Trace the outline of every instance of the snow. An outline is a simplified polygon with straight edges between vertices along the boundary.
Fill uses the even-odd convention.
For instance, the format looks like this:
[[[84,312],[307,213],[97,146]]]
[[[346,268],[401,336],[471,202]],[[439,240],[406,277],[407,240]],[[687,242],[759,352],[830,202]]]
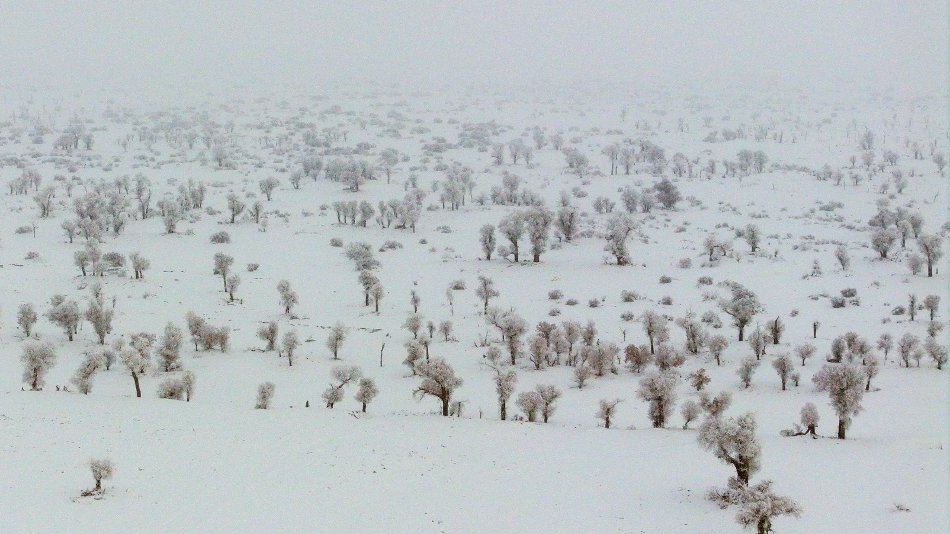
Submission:
[[[732,160],[740,149],[766,150],[772,162],[845,169],[865,126],[877,132],[879,147],[897,150],[909,187],[889,202],[923,213],[926,232],[946,234],[946,181],[929,159],[912,160],[907,141],[939,139],[938,151],[947,151],[940,101],[885,101],[869,95],[704,99],[705,109],[688,108],[680,98],[618,94],[565,95],[380,93],[368,88],[359,94],[328,91],[320,102],[303,95],[212,95],[192,110],[94,98],[33,101],[35,119],[46,101],[54,130],[39,146],[11,131],[31,128],[32,119],[16,115],[20,100],[1,100],[0,183],[20,176],[15,157],[40,171],[47,186],[57,173],[89,180],[144,173],[156,189],[155,201],[192,177],[210,186],[205,205],[223,211],[228,191],[259,193],[257,181],[275,175],[282,181],[269,203],[267,229],[197,210],[169,236],[158,217],[131,221],[120,235],[105,237],[102,251],[140,252],[152,262],[143,281],[110,274],[100,279],[107,301],[116,298],[113,339],[142,331],[160,335],[169,320],[183,328],[188,310],[232,331],[228,353],[183,347],[183,363],[197,378],[196,396],[189,403],[157,399],[155,391],[165,372],[144,375],[141,399],[120,364],[97,375],[91,395],[60,392],[97,338],[85,321],[74,343],[42,316],[34,336],[56,344],[58,359],[42,392],[22,391],[20,355],[24,341],[15,319],[18,304],[31,302],[42,315],[52,294],[63,293],[84,307],[92,277],[81,277],[71,258],[83,242],[66,243],[59,225],[73,213],[62,188],[52,218],[40,220],[31,195],[0,195],[0,352],[0,503],[0,532],[188,530],[195,531],[684,532],[735,532],[734,509],[721,510],[703,497],[708,488],[724,485],[733,471],[698,446],[695,429],[682,430],[679,404],[698,395],[684,381],[668,429],[651,429],[645,404],[635,395],[641,376],[623,368],[578,390],[566,365],[536,371],[523,357],[509,413],[519,392],[552,383],[565,391],[549,424],[498,420],[494,384],[477,339],[498,332],[486,324],[474,291],[478,274],[493,278],[500,293],[491,305],[514,308],[528,323],[595,320],[602,343],[646,343],[640,322],[621,321],[620,313],[652,310],[674,317],[715,310],[726,324],[709,332],[731,340],[720,368],[708,354],[688,355],[682,376],[702,366],[712,379],[708,390],[734,393],[729,415],[756,413],[764,465],[752,480],[768,479],[805,509],[801,517],[775,520],[779,532],[940,532],[948,530],[948,379],[926,357],[919,368],[901,369],[892,351],[843,441],[833,439],[837,421],[826,397],[810,383],[835,337],[854,330],[873,344],[881,333],[927,335],[926,310],[914,322],[890,312],[910,295],[942,294],[941,322],[949,304],[944,260],[936,277],[911,276],[905,262],[915,243],[882,262],[868,245],[868,225],[891,167],[856,186],[780,169],[749,176],[675,179],[684,197],[675,210],[633,214],[640,227],[630,244],[632,266],[607,265],[599,233],[608,219],[590,207],[599,195],[618,202],[623,186],[649,187],[657,179],[645,173],[579,179],[566,171],[561,152],[536,149],[533,164],[492,166],[489,151],[453,147],[441,156],[473,168],[479,193],[486,193],[509,170],[554,207],[560,192],[581,186],[589,195],[571,199],[587,216],[580,228],[594,233],[546,252],[538,264],[479,259],[478,230],[517,208],[469,202],[459,211],[424,209],[417,231],[339,225],[329,206],[335,201],[401,199],[410,174],[429,195],[422,206],[440,205],[430,185],[444,176],[421,148],[437,136],[456,142],[460,123],[496,121],[507,129],[495,139],[504,143],[539,125],[585,152],[594,168],[609,169],[600,147],[627,139],[647,138],[673,154]],[[322,178],[292,190],[287,173],[303,152],[295,120],[349,129],[346,147],[373,142],[368,159],[389,146],[410,158],[396,166],[391,185],[382,176],[354,193]],[[465,402],[463,417],[442,418],[436,399],[412,397],[419,382],[403,364],[410,290],[418,291],[425,320],[454,322],[456,342],[435,337],[431,355],[445,358],[465,382],[454,397]],[[127,152],[114,142],[137,126],[103,115],[127,104],[139,124],[153,124],[145,113],[162,110],[200,123],[200,109],[213,129],[233,119],[236,170],[215,169],[200,142],[191,150],[157,142],[151,150],[135,139]],[[734,373],[740,359],[753,354],[706,293],[725,294],[718,282],[736,280],[756,293],[766,309],[745,332],[778,316],[788,325],[781,345],[769,347],[747,390]],[[386,294],[378,315],[365,305],[355,270],[331,238],[381,245],[396,239],[404,248],[376,253]],[[335,365],[357,365],[381,390],[365,415],[358,412],[354,384],[332,411],[319,402]],[[762,252],[752,256],[743,240],[734,238],[735,255],[707,267],[702,242],[711,228],[724,240],[751,222],[762,228]],[[783,392],[770,362],[774,355],[810,341],[819,350],[800,372],[802,384]],[[784,132],[787,140],[704,142],[703,116],[712,116],[715,129],[765,124]],[[96,145],[51,159],[52,142],[74,113],[91,119]],[[291,368],[256,337],[257,328],[269,320],[297,330],[302,342]],[[819,407],[821,439],[781,437],[807,401]],[[232,304],[211,269],[214,252],[231,254],[242,283]],[[101,499],[79,498],[92,484],[88,460],[110,457],[118,468]],[[293,318],[283,315],[275,285],[284,278],[301,297]],[[350,329],[337,362],[324,345],[330,327],[339,321]],[[277,385],[272,410],[253,410],[256,387],[267,380]],[[621,398],[610,430],[598,427],[598,401]],[[826,297],[856,287],[861,305],[834,310]],[[848,245],[853,267],[842,272],[832,257],[837,242]],[[444,293],[452,280],[465,280],[451,314]],[[401,138],[382,137],[388,123],[402,123]],[[283,135],[292,140],[280,151],[262,141]],[[210,234],[228,231],[231,244],[211,245]],[[624,304],[619,291],[634,290],[645,298]],[[36,234],[14,234],[14,228],[36,221]],[[673,345],[682,348],[683,331],[670,323]],[[817,205],[835,201],[845,206],[829,213]],[[630,106],[627,120],[620,122],[618,101]],[[350,114],[319,113],[337,103]],[[817,257],[824,275],[807,278]],[[677,132],[678,117],[686,117],[691,130]],[[551,289],[564,291],[560,302],[547,299]],[[403,122],[386,117],[393,109],[409,118]],[[697,285],[700,275],[713,277],[713,286]],[[692,268],[678,268],[680,258],[691,258]],[[812,340],[811,322],[822,323]]]

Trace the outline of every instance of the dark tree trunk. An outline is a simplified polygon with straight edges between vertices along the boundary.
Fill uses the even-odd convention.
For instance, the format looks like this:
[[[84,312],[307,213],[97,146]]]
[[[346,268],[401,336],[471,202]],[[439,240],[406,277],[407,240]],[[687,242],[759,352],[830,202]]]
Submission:
[[[137,398],[141,398],[141,391],[139,379],[138,374],[134,372],[131,373],[136,391],[136,396]]]
[[[507,405],[506,401],[502,401],[501,403],[500,401],[500,419],[504,421],[507,417]]]
[[[450,398],[446,397],[442,399],[442,415],[444,416],[448,416],[449,414],[449,399]]]
[[[839,419],[838,425],[838,429],[837,438],[840,439],[846,439],[846,421],[843,419]]]

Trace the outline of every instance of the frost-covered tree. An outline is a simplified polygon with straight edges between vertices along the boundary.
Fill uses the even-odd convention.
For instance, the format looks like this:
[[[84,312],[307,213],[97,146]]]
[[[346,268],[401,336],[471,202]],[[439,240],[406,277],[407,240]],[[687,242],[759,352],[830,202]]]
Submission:
[[[157,396],[162,399],[175,400],[183,400],[185,393],[185,388],[183,383],[180,379],[174,378],[169,378],[162,381],[159,385],[157,391]]]
[[[793,436],[811,435],[813,439],[817,439],[818,436],[816,432],[817,425],[820,419],[817,409],[813,403],[809,402],[802,407],[800,414],[800,424],[795,424],[791,430],[783,430],[781,434],[786,437]]]
[[[271,201],[274,190],[278,187],[280,183],[278,179],[274,177],[269,177],[264,179],[259,182],[259,186],[260,190],[265,196],[268,201]]]
[[[641,322],[643,325],[644,332],[647,336],[650,342],[650,354],[656,354],[655,346],[664,343],[669,340],[669,328],[666,318],[649,309],[641,317]]]
[[[802,367],[806,365],[806,361],[812,357],[813,357],[817,350],[815,346],[810,344],[803,344],[796,346],[794,350],[797,358],[801,359],[802,363]]]
[[[934,321],[938,310],[941,298],[939,295],[929,295],[924,298],[923,302],[923,306],[928,310],[929,314],[930,321]]]
[[[194,394],[196,383],[196,377],[192,371],[188,370],[183,373],[181,377],[181,381],[183,386],[186,399],[186,402],[190,402],[190,400]]]
[[[859,366],[851,364],[827,364],[811,378],[819,391],[828,391],[831,403],[839,418],[837,439],[846,439],[846,430],[850,425],[852,416],[858,414],[862,409],[861,403],[865,390],[866,374]]]
[[[271,321],[258,328],[257,333],[258,337],[266,342],[266,345],[264,351],[270,352],[276,349],[276,344],[278,333],[278,323]]]
[[[159,365],[163,371],[168,372],[176,370],[181,368],[180,351],[183,340],[183,333],[181,329],[169,321],[166,325],[156,353]]]
[[[115,468],[113,462],[108,459],[92,459],[89,464],[95,483],[94,489],[82,491],[82,496],[100,495],[105,492],[102,486],[102,481],[110,479],[114,476]]]
[[[336,366],[331,371],[332,376],[336,383],[331,383],[323,393],[322,397],[327,407],[332,409],[336,403],[343,400],[344,388],[351,383],[358,382],[362,377],[362,370],[357,366]]]
[[[710,353],[716,360],[717,366],[721,365],[721,358],[722,354],[728,346],[729,343],[727,337],[720,335],[713,335],[707,343],[707,347]]]
[[[359,383],[358,390],[354,398],[361,403],[363,413],[367,412],[367,407],[378,394],[378,389],[373,379],[371,378],[362,378]]]
[[[205,319],[199,316],[193,312],[189,311],[186,315],[186,323],[191,339],[195,346],[195,351],[199,350],[199,345],[201,342],[202,333],[206,330],[207,325]]]
[[[293,365],[293,360],[295,351],[300,345],[297,333],[294,329],[284,333],[281,344],[282,353],[288,358],[289,367]]]
[[[879,374],[881,365],[881,360],[876,356],[872,354],[867,354],[862,361],[862,367],[867,378],[865,386],[865,391],[870,391],[871,383],[872,379]]]
[[[385,295],[384,288],[380,282],[375,282],[370,289],[370,295],[372,299],[374,305],[374,309],[375,313],[379,314],[379,306],[381,301]]]
[[[917,240],[919,250],[926,260],[927,266],[928,277],[932,277],[935,265],[943,255],[942,244],[942,240],[940,236],[934,235],[920,235]]]
[[[881,228],[877,228],[873,233],[871,237],[871,247],[880,255],[881,259],[886,259],[897,238],[895,234],[889,230]]]
[[[701,412],[700,406],[696,401],[688,400],[681,406],[681,415],[684,421],[683,430],[688,429],[688,425],[693,421],[697,420]]]
[[[786,385],[789,377],[793,371],[793,362],[788,354],[780,354],[772,363],[772,365],[779,377],[781,382],[781,387],[783,391],[786,390]]]
[[[427,361],[417,364],[417,373],[423,377],[423,381],[413,393],[419,397],[432,396],[439,399],[442,404],[442,416],[448,416],[450,403],[455,390],[463,384],[463,380],[455,375],[454,369],[443,359],[435,357]]]
[[[558,209],[555,220],[555,225],[557,230],[566,242],[571,242],[576,235],[579,216],[579,212],[577,208],[573,206],[567,205]]]
[[[500,295],[499,291],[495,287],[494,280],[485,276],[480,275],[478,278],[478,284],[476,288],[476,295],[483,304],[483,313],[487,313],[489,304],[491,299]]]
[[[350,242],[345,249],[345,256],[352,262],[357,271],[374,270],[379,267],[380,263],[375,257],[372,246],[364,242]]]
[[[285,280],[280,280],[277,286],[277,290],[280,298],[280,303],[284,310],[285,314],[290,315],[294,306],[300,301],[296,292],[292,290],[289,281]]]
[[[342,323],[337,323],[332,327],[326,342],[327,347],[329,348],[333,355],[334,360],[339,360],[339,351],[346,337],[347,331],[346,327]]]
[[[479,240],[481,248],[486,260],[491,260],[491,256],[497,245],[495,234],[495,226],[488,224],[481,226]]]
[[[604,249],[607,252],[613,257],[616,265],[623,266],[630,263],[629,251],[627,245],[630,236],[636,228],[635,223],[632,218],[627,215],[619,212],[608,221],[605,231],[605,238],[607,242]]]
[[[639,397],[649,403],[649,416],[654,428],[663,428],[674,409],[676,400],[676,390],[679,380],[678,375],[673,371],[656,371],[641,379],[637,393]]]
[[[236,194],[232,193],[229,193],[226,198],[227,204],[227,208],[230,214],[230,224],[235,224],[237,217],[246,209],[246,204],[238,198]]]
[[[120,359],[132,377],[136,392],[136,397],[141,397],[140,377],[151,369],[151,350],[156,336],[145,333],[140,333],[131,335],[131,340],[128,346],[122,349],[120,353]]]
[[[743,231],[743,236],[746,242],[749,246],[752,253],[757,252],[761,242],[761,231],[757,225],[753,224],[748,224]]]
[[[603,399],[599,401],[599,408],[596,418],[602,421],[605,429],[610,429],[613,416],[615,415],[617,407],[622,401],[622,399],[609,400]]]
[[[734,282],[727,282],[723,284],[729,289],[731,294],[729,298],[720,299],[719,305],[724,312],[733,318],[733,325],[738,329],[738,340],[743,341],[745,328],[757,314],[761,312],[763,308],[759,301],[757,296],[750,290],[738,283]]]
[[[235,295],[239,286],[240,286],[241,280],[239,276],[235,273],[228,275],[228,276],[225,282],[225,290],[228,294],[229,299],[230,303],[235,301]]]
[[[227,292],[227,278],[230,272],[230,269],[234,262],[234,258],[228,255],[221,253],[215,253],[213,260],[214,265],[213,274],[221,276],[224,291]]]
[[[556,409],[555,403],[562,395],[561,390],[555,386],[551,385],[537,385],[536,390],[541,400],[541,404],[540,408],[543,422],[548,423],[550,418]]]
[[[850,256],[848,252],[847,247],[843,244],[839,244],[834,251],[834,255],[836,260],[839,264],[843,270],[847,271],[850,265]]]
[[[905,367],[909,367],[910,360],[914,351],[918,347],[920,342],[919,338],[908,332],[903,335],[898,341],[898,352]]]
[[[89,352],[74,374],[70,381],[76,386],[78,391],[83,394],[87,394],[91,392],[94,378],[97,373],[105,364],[105,360],[102,354],[98,352]]]
[[[755,358],[749,357],[742,360],[737,370],[737,375],[739,376],[742,383],[745,388],[750,388],[752,377],[761,362]]]
[[[629,344],[624,348],[625,360],[632,372],[639,373],[653,361],[653,356],[645,345],[639,346],[633,344]]]
[[[703,448],[712,452],[717,458],[730,465],[736,470],[736,479],[743,484],[747,485],[752,474],[759,470],[761,459],[761,447],[756,436],[757,425],[753,413],[748,413],[736,418],[725,418],[720,415],[712,416],[707,416],[700,426],[698,438],[700,444]]]
[[[893,337],[888,333],[882,333],[878,339],[876,346],[878,350],[881,350],[884,354],[884,358],[886,362],[889,351],[893,349]]]
[[[697,392],[701,392],[711,380],[704,368],[700,368],[686,376],[690,380],[690,384]]]
[[[150,268],[150,262],[139,253],[138,252],[134,252],[129,255],[130,262],[133,272],[133,278],[137,280],[144,278],[144,272]]]
[[[530,391],[526,392],[522,392],[517,398],[516,403],[522,411],[529,422],[535,422],[537,418],[537,414],[543,403],[540,394],[536,391]]]
[[[934,362],[938,370],[942,370],[948,359],[948,352],[947,347],[943,346],[934,337],[929,337],[924,343],[923,349]],[[871,376],[869,375],[868,385],[870,381]],[[867,366],[866,364],[866,369],[871,369]]]
[[[547,248],[547,244],[551,225],[554,219],[553,212],[542,206],[536,206],[525,212],[524,217],[529,240],[531,244],[531,250],[533,262],[538,263],[541,255]]]
[[[23,331],[25,337],[29,338],[31,335],[33,326],[34,326],[38,319],[38,315],[31,304],[26,303],[21,305],[18,307],[17,318],[17,324]]]
[[[741,482],[735,478],[731,477],[726,488],[710,490],[706,498],[717,503],[723,510],[732,504],[740,509],[735,519],[741,526],[753,529],[759,534],[767,534],[774,532],[772,528],[772,520],[783,515],[800,516],[802,509],[796,502],[787,497],[776,495],[772,490],[773,481],[767,480],[751,485]]]
[[[516,263],[520,261],[519,250],[519,243],[524,234],[526,229],[525,222],[525,216],[520,212],[513,212],[502,219],[499,223],[498,230],[509,242],[508,252],[513,256],[513,261]]]
[[[258,386],[255,409],[268,409],[269,407],[275,391],[275,385],[271,382],[264,382]]]
[[[55,364],[57,357],[53,345],[47,342],[32,341],[25,344],[21,355],[21,360],[24,366],[23,378],[23,382],[30,385],[31,390],[37,391],[42,390],[45,383],[45,377],[49,371]]]
[[[682,198],[678,188],[667,178],[663,178],[661,181],[654,185],[655,196],[657,201],[667,209],[673,209],[676,203],[680,201]]]
[[[77,331],[80,320],[80,314],[78,304],[71,300],[67,301],[62,295],[54,295],[50,301],[50,309],[46,312],[46,316],[50,321],[64,329],[69,341],[73,341],[74,336]]]
[[[415,313],[408,315],[402,326],[413,335],[413,339],[418,339],[421,330],[423,325],[423,320],[421,316]]]
[[[100,345],[104,345],[106,336],[112,331],[112,321],[114,310],[107,306],[103,295],[98,285],[94,284],[87,309],[84,314],[85,319],[91,323],[97,336]]]

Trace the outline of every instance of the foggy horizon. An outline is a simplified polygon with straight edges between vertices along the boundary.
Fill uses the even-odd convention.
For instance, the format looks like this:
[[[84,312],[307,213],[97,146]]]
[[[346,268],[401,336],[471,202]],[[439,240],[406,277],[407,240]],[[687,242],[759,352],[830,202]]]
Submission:
[[[372,82],[384,87],[395,83],[419,89],[452,85],[623,83],[635,88],[670,86],[695,90],[740,87],[754,89],[866,88],[912,94],[947,94],[947,14],[945,2],[874,2],[857,6],[820,2],[803,7],[776,2],[736,3],[711,8],[705,3],[682,2],[657,9],[646,2],[601,2],[581,7],[571,3],[493,2],[446,4],[435,2],[376,2],[296,6],[291,2],[255,3],[97,3],[0,2],[0,70],[4,86],[63,85],[65,89],[180,87],[202,91],[222,89],[237,83],[268,89],[283,85],[299,89],[318,85]]]

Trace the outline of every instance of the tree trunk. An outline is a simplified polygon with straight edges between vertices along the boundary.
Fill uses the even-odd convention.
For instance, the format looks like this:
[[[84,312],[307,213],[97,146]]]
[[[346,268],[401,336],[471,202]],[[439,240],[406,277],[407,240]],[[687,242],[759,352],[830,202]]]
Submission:
[[[738,341],[743,341],[744,339],[744,325],[738,327]]]
[[[843,419],[839,419],[838,425],[838,429],[837,438],[840,439],[846,439],[846,421]]]
[[[136,396],[137,398],[141,398],[141,391],[138,374],[134,372],[131,373],[134,383],[134,384],[136,391]]]
[[[500,419],[503,420],[503,421],[507,419],[507,404],[505,401],[501,401],[503,402],[500,402]]]
[[[362,405],[362,412],[365,413],[366,413],[367,406],[366,402],[363,402]]]
[[[734,464],[737,473],[737,477],[744,485],[748,485],[750,476],[750,474],[747,467],[738,464]]]
[[[442,415],[444,416],[448,416],[449,414],[449,399],[450,398],[446,397],[442,399]]]
[[[538,262],[540,261],[540,253],[534,253],[533,256],[533,262],[537,263]]]

